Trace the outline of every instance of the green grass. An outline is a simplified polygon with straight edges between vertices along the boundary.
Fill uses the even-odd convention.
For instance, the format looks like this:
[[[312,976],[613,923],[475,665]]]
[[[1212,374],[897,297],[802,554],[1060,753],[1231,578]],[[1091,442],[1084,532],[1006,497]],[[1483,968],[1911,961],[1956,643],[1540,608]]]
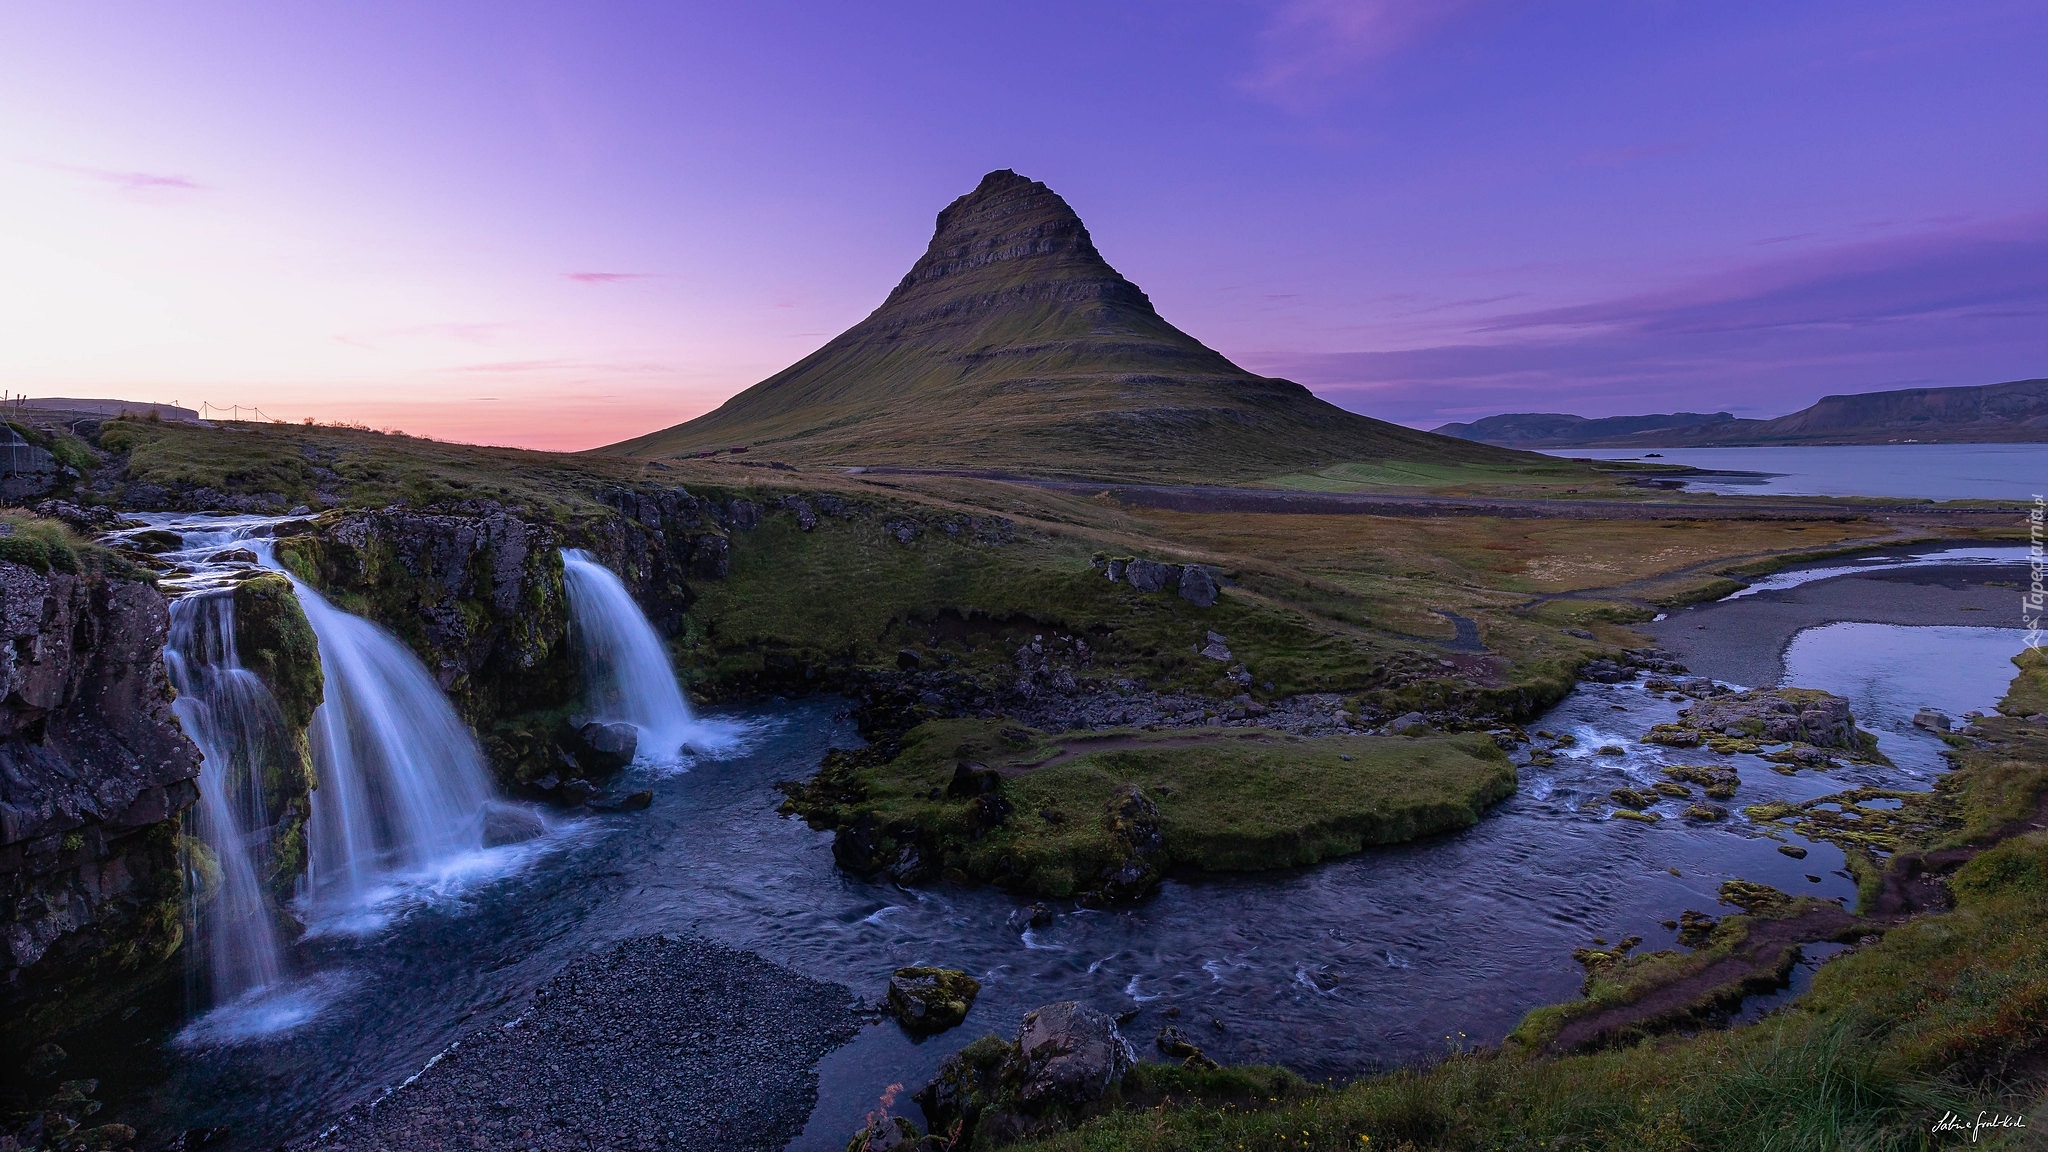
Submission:
[[[1441,490],[1524,496],[1559,496],[1585,494],[1644,496],[1646,490],[1620,487],[1609,477],[1586,465],[1540,456],[1533,459],[1510,461],[1467,461],[1451,459],[1389,459],[1341,462],[1310,472],[1278,476],[1263,481],[1261,486],[1320,492],[1347,492]]]
[[[1945,1113],[2036,1113],[2043,1089],[2039,1063],[2048,1032],[2048,833],[2027,832],[1978,854],[1952,878],[1953,911],[1915,918],[1821,966],[1807,995],[1754,1025],[1560,1058],[1523,1055],[1533,1043],[1488,1052],[1453,1047],[1442,1060],[1259,1107],[1190,1103],[1112,1113],[1055,1136],[1017,1147],[1035,1152],[1172,1152],[1246,1149],[1581,1150],[1588,1152],[1771,1152],[1944,1147],[1968,1138],[1934,1139],[1929,1128]],[[1905,847],[1940,848],[2007,825],[2048,787],[2048,742],[2017,721],[1992,721],[1992,748],[1965,753],[1963,766],[1943,780],[1958,822]],[[1632,983],[1696,965],[1692,957],[1659,953],[1590,974],[1589,987],[1618,1001]],[[2028,708],[2048,662],[2023,656],[2006,708]],[[2025,1146],[2025,1134],[1988,1132],[1973,1146],[2005,1150]],[[1536,1037],[1558,1024],[1556,1009],[1534,1013],[1523,1028]]]
[[[11,510],[1,514],[0,560],[21,565],[43,574],[86,575],[98,574],[124,580],[155,581],[154,574],[138,568],[123,557],[96,544],[82,540],[63,522]]]
[[[873,764],[854,758],[796,795],[794,807],[824,826],[847,826],[866,817],[922,844],[928,864],[959,879],[999,882],[1022,892],[1062,897],[1086,890],[1124,857],[1109,813],[1124,787],[1137,786],[1159,809],[1164,850],[1152,863],[1157,870],[1233,872],[1295,866],[1467,826],[1514,789],[1514,768],[1490,738],[1479,734],[1424,738],[1360,737],[1295,738],[1255,729],[1053,736],[997,721],[930,721],[908,732],[895,759]],[[1015,811],[993,832],[979,828],[973,803],[943,796],[963,758],[1009,771],[1000,791]],[[1088,750],[1111,739],[1131,745]],[[1035,768],[1067,753],[1074,757]]]
[[[1351,413],[1319,399],[1300,385],[1248,373],[1164,320],[1139,291],[1099,257],[1066,204],[1044,191],[981,221],[976,239],[1006,254],[968,265],[952,264],[952,241],[942,239],[877,311],[797,363],[695,420],[611,446],[603,452],[670,458],[746,445],[752,454],[827,466],[892,464],[1121,478],[1224,482],[1255,479],[1352,460],[1527,461],[1538,457],[1416,431]],[[1007,246],[992,235],[1015,236]]]

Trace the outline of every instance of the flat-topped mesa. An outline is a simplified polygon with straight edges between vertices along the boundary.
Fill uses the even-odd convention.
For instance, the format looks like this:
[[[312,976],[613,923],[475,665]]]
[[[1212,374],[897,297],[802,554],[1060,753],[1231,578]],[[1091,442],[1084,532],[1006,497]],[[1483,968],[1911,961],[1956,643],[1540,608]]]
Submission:
[[[791,367],[733,397],[714,413],[604,450],[651,457],[714,453],[734,445],[802,463],[952,466],[1137,478],[1250,479],[1353,459],[1510,460],[1515,454],[1374,421],[1320,401],[1299,384],[1249,373],[1161,318],[1144,292],[1106,262],[1074,209],[1045,185],[1003,169],[941,211],[928,249],[873,313]]]

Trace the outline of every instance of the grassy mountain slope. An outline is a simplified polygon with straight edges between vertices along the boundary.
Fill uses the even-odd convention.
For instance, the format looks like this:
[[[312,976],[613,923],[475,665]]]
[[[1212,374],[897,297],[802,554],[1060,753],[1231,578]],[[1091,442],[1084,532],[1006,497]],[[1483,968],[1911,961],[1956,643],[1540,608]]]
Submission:
[[[744,445],[755,453],[806,463],[849,465],[897,464],[987,468],[1128,478],[1252,479],[1350,460],[1510,461],[1517,455],[1358,416],[1321,400],[1296,383],[1251,375],[1161,318],[1144,293],[1105,262],[1071,207],[1043,184],[1000,170],[941,212],[930,248],[873,314],[808,357],[695,420],[598,451],[669,459]]]

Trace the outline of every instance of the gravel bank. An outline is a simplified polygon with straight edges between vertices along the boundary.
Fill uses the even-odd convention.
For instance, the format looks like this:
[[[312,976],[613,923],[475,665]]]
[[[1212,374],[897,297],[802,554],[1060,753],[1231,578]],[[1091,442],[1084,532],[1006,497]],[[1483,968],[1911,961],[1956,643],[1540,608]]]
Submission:
[[[1663,621],[1641,627],[1697,674],[1750,686],[1775,686],[1784,675],[1783,653],[1795,634],[1804,629],[1840,621],[1892,624],[2021,627],[2019,588],[1994,585],[1986,581],[2024,582],[2029,578],[2025,565],[2010,566],[1905,568],[1839,577],[1735,600],[1705,604],[1672,613]]]
[[[850,989],[816,981],[754,955],[697,938],[654,936],[628,941],[573,963],[537,993],[531,1009],[511,1025],[490,1025],[466,1038],[406,1085],[374,1104],[352,1109],[332,1130],[298,1146],[301,1150],[387,1152],[674,1149],[779,1150],[801,1130],[817,1095],[817,1059],[853,1036],[860,1024]]]

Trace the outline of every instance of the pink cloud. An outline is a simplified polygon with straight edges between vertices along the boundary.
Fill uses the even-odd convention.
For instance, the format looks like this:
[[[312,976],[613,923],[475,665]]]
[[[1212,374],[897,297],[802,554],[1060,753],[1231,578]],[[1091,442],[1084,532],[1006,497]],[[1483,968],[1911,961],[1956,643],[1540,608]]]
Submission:
[[[60,169],[86,178],[115,186],[123,191],[144,194],[169,191],[201,191],[203,186],[183,176],[135,171],[122,171],[63,165]]]

